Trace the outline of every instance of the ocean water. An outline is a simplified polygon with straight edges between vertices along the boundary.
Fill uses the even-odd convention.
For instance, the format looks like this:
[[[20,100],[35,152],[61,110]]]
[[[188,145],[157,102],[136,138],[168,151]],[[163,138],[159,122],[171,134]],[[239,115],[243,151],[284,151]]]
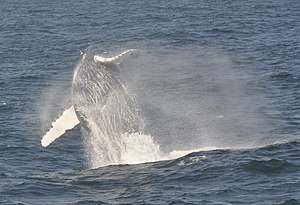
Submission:
[[[300,2],[296,0],[281,1],[277,0],[205,1],[180,0],[168,1],[77,1],[28,1],[2,0],[0,10],[0,163],[0,204],[205,204],[300,204],[300,37]],[[45,148],[41,146],[41,139],[57,118],[72,104],[71,91],[73,70],[80,58],[80,51],[91,45],[97,45],[112,56],[129,49],[137,49],[119,64],[122,81],[135,104],[144,127],[142,133],[123,137],[128,149],[119,164],[104,164],[95,155],[91,157],[85,144],[88,136],[82,136],[80,126],[74,128]]]

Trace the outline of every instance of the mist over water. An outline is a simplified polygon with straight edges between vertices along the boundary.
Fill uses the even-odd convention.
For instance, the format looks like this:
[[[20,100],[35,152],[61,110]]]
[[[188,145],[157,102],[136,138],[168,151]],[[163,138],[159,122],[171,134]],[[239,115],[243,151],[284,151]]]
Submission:
[[[196,150],[223,149],[234,149],[258,147],[278,142],[277,138],[271,136],[272,127],[268,122],[268,118],[262,114],[265,104],[263,97],[253,93],[257,88],[252,84],[253,76],[240,69],[238,64],[234,64],[234,56],[227,55],[220,51],[203,48],[186,49],[182,48],[178,50],[163,48],[159,51],[148,48],[147,49],[136,46],[137,50],[119,64],[121,88],[115,89],[105,97],[105,105],[100,109],[96,108],[97,103],[101,96],[98,96],[104,85],[109,87],[110,79],[101,77],[95,80],[81,79],[76,80],[87,82],[86,91],[78,91],[80,95],[73,93],[73,102],[92,101],[96,103],[88,107],[85,102],[77,107],[85,114],[85,123],[81,131],[88,167],[94,168],[112,164],[129,164],[171,159],[182,156]],[[58,85],[53,85],[54,89],[48,89],[51,96],[60,94],[53,93]],[[47,116],[47,106],[43,108],[42,116]],[[116,51],[109,51],[107,55],[115,55]],[[89,76],[96,75],[90,72]],[[54,98],[52,103],[57,104]]]
[[[67,79],[69,77],[73,77],[70,75],[64,76],[62,75],[61,77],[67,78],[62,81],[56,81],[50,82],[48,86],[45,88],[40,96],[38,102],[36,102],[36,109],[38,110],[40,123],[40,135],[42,135],[47,132],[47,131],[50,127],[52,122],[56,119],[57,119],[60,114],[62,114],[65,109],[69,108],[72,104],[71,89],[71,85],[72,81]]]
[[[139,102],[134,93],[135,90],[132,85],[127,83],[129,89],[124,86],[122,81],[119,77],[119,73],[111,70],[111,66],[114,70],[114,65],[109,64],[97,68],[97,64],[90,62],[84,62],[78,64],[74,71],[73,88],[73,103],[81,121],[82,127],[82,133],[85,147],[85,151],[89,167],[94,168],[114,164],[125,164],[140,163],[171,159],[182,156],[193,151],[189,150],[169,153],[170,152],[163,152],[160,147],[150,134],[146,135],[144,131],[145,125],[142,108],[138,104]],[[126,82],[126,78],[122,79]],[[128,78],[127,82],[131,82]]]
[[[201,48],[169,50],[162,48],[159,52],[156,50],[148,50],[147,53],[140,54],[136,59],[129,59],[126,63],[126,69],[130,69],[128,76],[133,79],[129,85],[133,89],[141,109],[142,115],[145,119],[146,125],[145,131],[153,136],[157,140],[164,150],[170,151],[176,149],[195,149],[207,147],[230,148],[236,148],[261,146],[260,138],[271,137],[271,132],[273,127],[268,121],[270,120],[261,111],[266,108],[266,102],[262,95],[252,92],[259,88],[251,82],[256,81],[253,75],[240,68],[235,62],[235,57],[227,55],[221,51]],[[273,139],[266,143],[272,143]]]

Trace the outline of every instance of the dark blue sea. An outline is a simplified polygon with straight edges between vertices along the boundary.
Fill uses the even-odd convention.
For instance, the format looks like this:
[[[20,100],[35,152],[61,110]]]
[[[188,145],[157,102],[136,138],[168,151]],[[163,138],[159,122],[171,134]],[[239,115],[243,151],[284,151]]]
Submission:
[[[14,205],[65,204],[219,204],[258,204],[262,205],[277,204],[291,205],[300,204],[300,0],[242,0],[238,1],[230,0],[218,1],[214,0],[126,1],[107,0],[99,1],[93,0],[33,1],[1,0],[0,5],[0,187],[0,204]],[[92,167],[83,144],[86,139],[82,137],[80,125],[69,131],[46,148],[41,146],[42,137],[64,110],[72,104],[71,93],[73,71],[80,57],[80,52],[91,45],[96,45],[112,56],[129,49],[137,49],[119,64],[122,82],[134,100],[145,128],[139,140],[132,142],[131,150],[142,147],[147,160],[139,160],[140,152],[122,163],[103,166],[98,161]],[[149,148],[143,137],[154,141],[156,149]]]

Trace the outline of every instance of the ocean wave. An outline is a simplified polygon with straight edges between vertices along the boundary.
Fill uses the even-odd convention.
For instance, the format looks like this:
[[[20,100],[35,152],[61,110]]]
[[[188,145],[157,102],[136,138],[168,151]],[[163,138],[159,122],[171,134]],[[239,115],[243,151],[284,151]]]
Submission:
[[[285,173],[286,171],[293,170],[297,166],[293,164],[286,160],[275,159],[271,159],[269,160],[253,160],[247,163],[246,162],[245,169],[252,172],[257,172],[261,173],[270,174]]]
[[[295,199],[289,199],[284,202],[277,205],[299,205],[300,203],[300,201]]]
[[[18,77],[20,80],[25,81],[37,80],[45,78],[45,75],[36,73],[34,74],[23,74]]]
[[[295,81],[299,82],[300,80],[300,75],[291,73],[292,72],[286,71],[280,71],[278,72],[267,73],[269,74],[265,75],[265,79],[269,81],[282,81],[295,82]]]
[[[72,203],[66,203],[69,205],[73,205],[71,204],[76,205],[96,205],[109,204],[99,200],[80,200],[80,201]]]

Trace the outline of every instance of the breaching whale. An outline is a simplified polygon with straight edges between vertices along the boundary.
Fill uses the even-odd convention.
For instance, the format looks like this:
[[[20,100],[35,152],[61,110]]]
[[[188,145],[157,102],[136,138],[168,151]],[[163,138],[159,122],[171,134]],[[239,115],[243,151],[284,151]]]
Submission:
[[[77,124],[81,125],[83,135],[91,138],[90,143],[97,141],[101,146],[99,148],[104,154],[106,147],[112,147],[117,151],[122,144],[119,140],[120,135],[126,133],[139,132],[140,128],[137,112],[134,105],[134,102],[128,93],[120,78],[120,71],[117,65],[123,57],[132,52],[133,48],[112,57],[105,57],[106,52],[100,51],[91,46],[81,52],[81,58],[74,70],[72,85],[72,106],[64,111],[62,115],[52,124],[52,128],[44,135],[41,141],[42,146],[46,147],[56,139],[63,135],[68,130],[74,128]],[[115,153],[110,156],[106,154],[102,158],[107,161],[117,161],[117,159],[111,159],[119,156]]]

